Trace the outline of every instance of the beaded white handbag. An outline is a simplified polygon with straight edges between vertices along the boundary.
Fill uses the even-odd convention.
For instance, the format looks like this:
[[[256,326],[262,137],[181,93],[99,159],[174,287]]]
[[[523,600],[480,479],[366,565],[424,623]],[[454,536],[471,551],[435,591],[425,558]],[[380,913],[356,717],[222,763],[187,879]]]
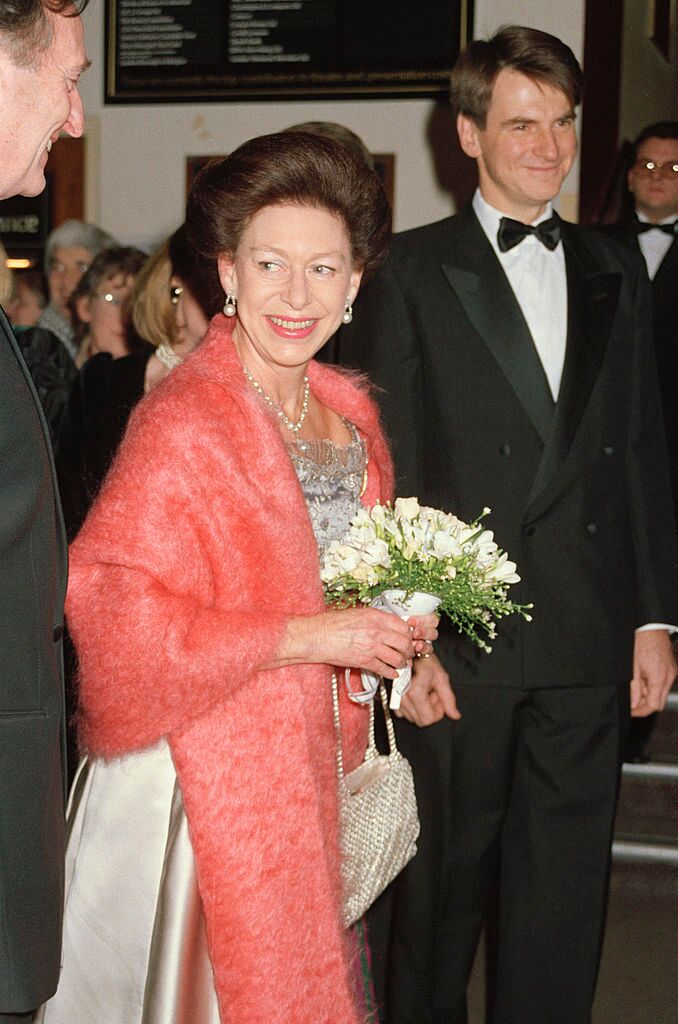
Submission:
[[[381,755],[376,746],[374,732],[374,701],[370,702],[370,716],[368,746],[362,764],[346,776],[344,772],[337,677],[333,673],[332,686],[334,721],[336,734],[343,891],[343,921],[346,928],[357,921],[382,892],[416,854],[419,823],[412,771],[409,763],[398,750],[386,692],[383,682],[378,685],[384,711],[389,747],[388,755]]]

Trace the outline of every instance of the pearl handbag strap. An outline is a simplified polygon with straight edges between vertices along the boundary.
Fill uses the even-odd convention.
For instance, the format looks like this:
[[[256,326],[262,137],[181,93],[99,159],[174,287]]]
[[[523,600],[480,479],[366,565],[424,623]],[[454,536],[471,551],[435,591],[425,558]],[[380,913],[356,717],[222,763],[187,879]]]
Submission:
[[[336,739],[336,759],[338,778],[343,779],[345,775],[344,769],[339,704],[339,686],[336,673],[332,672],[332,681],[333,714]],[[396,753],[397,749],[395,734],[387,696],[383,681],[380,681],[378,688],[384,712],[390,754]],[[368,744],[365,755],[364,761],[368,761],[380,756],[375,743],[374,720],[374,701],[370,701],[369,720]]]

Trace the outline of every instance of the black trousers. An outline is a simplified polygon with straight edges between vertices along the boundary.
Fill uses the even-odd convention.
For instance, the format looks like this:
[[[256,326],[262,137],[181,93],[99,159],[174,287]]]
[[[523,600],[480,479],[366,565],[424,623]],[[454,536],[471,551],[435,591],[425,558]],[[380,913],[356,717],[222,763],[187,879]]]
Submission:
[[[456,686],[462,720],[420,729],[399,721],[399,746],[413,764],[422,828],[418,854],[369,914],[376,989],[386,1024],[467,1024],[466,989],[482,927],[493,893],[497,893],[496,981],[492,995],[492,1024],[588,1024],[599,964],[606,904],[612,831],[628,699],[615,687],[528,689]]]

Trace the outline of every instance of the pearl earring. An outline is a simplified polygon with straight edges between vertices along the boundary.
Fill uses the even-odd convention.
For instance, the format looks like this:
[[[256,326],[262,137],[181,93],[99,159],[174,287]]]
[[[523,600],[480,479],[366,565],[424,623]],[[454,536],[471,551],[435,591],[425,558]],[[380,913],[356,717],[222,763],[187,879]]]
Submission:
[[[353,317],[353,312],[351,303],[349,299],[347,298],[344,312],[342,316],[342,324],[351,324]]]
[[[227,291],[226,300],[223,309],[224,315],[230,318],[234,317],[236,314],[236,297],[231,291]]]

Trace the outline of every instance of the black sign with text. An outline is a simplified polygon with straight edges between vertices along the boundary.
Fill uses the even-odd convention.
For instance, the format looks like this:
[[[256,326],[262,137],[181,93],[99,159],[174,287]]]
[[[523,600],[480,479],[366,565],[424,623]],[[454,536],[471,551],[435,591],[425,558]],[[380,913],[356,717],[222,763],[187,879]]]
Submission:
[[[106,98],[108,102],[265,99],[307,97],[435,96],[445,92],[449,75],[460,49],[470,37],[471,0],[282,0],[107,0],[107,69]]]

